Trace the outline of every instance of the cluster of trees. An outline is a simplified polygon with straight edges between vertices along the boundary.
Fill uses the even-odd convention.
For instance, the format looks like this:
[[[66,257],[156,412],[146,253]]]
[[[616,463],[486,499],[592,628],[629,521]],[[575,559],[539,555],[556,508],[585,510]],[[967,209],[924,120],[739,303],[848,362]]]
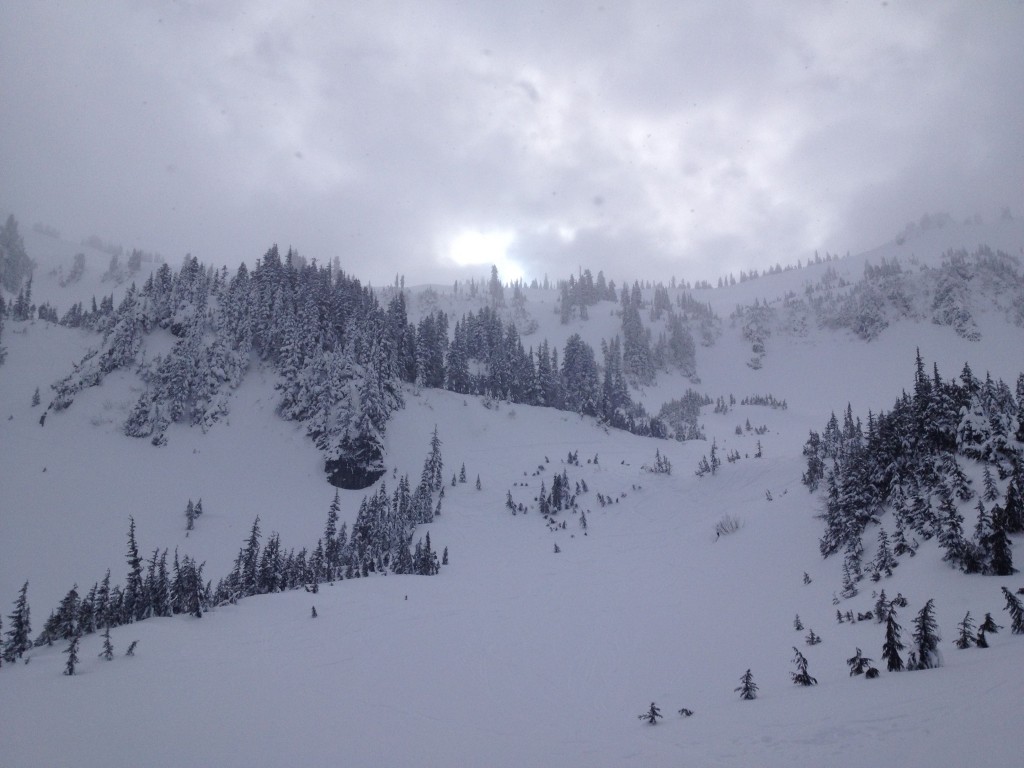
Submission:
[[[935,615],[934,600],[929,599],[914,618],[910,648],[903,641],[903,629],[896,620],[896,600],[887,603],[884,612],[880,611],[878,621],[886,625],[882,656],[888,671],[893,672],[933,669],[942,666],[942,657],[939,646],[941,640]],[[995,633],[1001,628],[988,613],[975,636],[974,625],[969,612],[958,626],[959,637],[955,642],[958,648],[964,649],[974,645],[986,648],[985,635]],[[795,670],[789,674],[794,685],[808,687],[817,685],[818,680],[809,673],[809,661],[798,648],[793,647],[794,656],[792,660]],[[878,678],[880,672],[873,666],[874,660],[864,656],[859,646],[853,656],[845,660],[851,677],[863,675],[868,679]],[[1024,603],[1003,586],[1002,592],[1006,601],[1005,609],[1010,615],[1013,634],[1024,634]],[[758,687],[749,668],[740,679],[740,685],[733,690],[740,695],[741,700],[752,700],[757,698]],[[637,717],[653,725],[664,716],[653,701],[647,711]],[[686,716],[693,714],[690,710],[682,709],[679,714]],[[803,629],[798,616],[795,623],[798,631]],[[906,659],[901,655],[904,650],[908,651]]]
[[[23,284],[31,278],[34,266],[32,261],[26,252],[23,239],[19,231],[18,223],[13,215],[9,215],[4,224],[0,229],[0,286],[13,294],[20,291]]]
[[[431,544],[429,533],[412,547],[412,535],[417,524],[430,522],[439,511],[443,490],[441,444],[435,427],[419,486],[411,492],[408,477],[403,477],[396,492],[390,497],[383,483],[375,496],[364,498],[350,536],[345,525],[338,527],[340,502],[337,490],[330,506],[325,529],[314,550],[284,550],[277,532],[263,540],[258,515],[230,573],[215,586],[203,576],[205,565],[175,551],[170,563],[167,550],[156,549],[145,561],[138,548],[134,518],[129,521],[127,556],[128,571],[124,586],[112,585],[110,570],[83,595],[75,584],[51,613],[33,642],[26,582],[19,593],[0,654],[2,661],[12,662],[34,646],[50,645],[59,641],[70,641],[73,657],[80,637],[154,617],[188,614],[201,618],[210,608],[250,596],[300,588],[316,591],[318,584],[389,570],[394,573],[433,575],[448,561],[447,547],[439,559]],[[198,505],[188,502],[194,518]]]
[[[847,291],[837,291],[833,285],[822,284],[808,291],[808,305],[822,327],[846,328],[865,340],[875,339],[893,320],[906,317],[930,320],[936,324],[952,327],[960,336],[970,340],[980,340],[980,333],[972,312],[976,294],[982,293],[995,306],[1006,311],[1017,325],[1024,323],[1024,308],[1018,300],[1024,291],[1024,276],[1019,258],[982,246],[972,253],[962,250],[946,252],[939,267],[905,272],[898,263],[883,261],[878,265],[865,265],[864,278]]]
[[[226,268],[217,271],[188,256],[177,274],[163,263],[139,290],[131,285],[115,311],[111,302],[97,311],[105,320],[96,324],[105,336],[101,347],[91,350],[69,375],[56,384],[51,410],[67,408],[81,389],[100,383],[107,372],[137,365],[147,386],[124,425],[125,433],[163,444],[170,423],[185,423],[207,428],[228,413],[228,393],[240,383],[254,358],[271,366],[281,375],[279,411],[284,418],[305,422],[306,430],[322,452],[331,482],[341,487],[366,487],[383,473],[383,434],[389,414],[402,403],[400,381],[411,378],[415,367],[406,357],[415,354],[408,341],[416,331],[407,320],[401,295],[385,309],[378,304],[373,292],[342,272],[304,262],[292,251],[282,260],[275,245],[251,271],[243,264],[231,278]],[[144,339],[157,328],[167,330],[176,340],[169,353],[143,361]]]
[[[1024,485],[1024,373],[1018,377],[1015,394],[1002,380],[978,379],[966,364],[958,380],[943,380],[935,365],[929,377],[918,351],[913,393],[904,393],[889,413],[868,414],[866,428],[848,406],[841,426],[834,413],[822,434],[812,431],[803,451],[808,464],[802,480],[812,492],[824,481],[827,493],[820,550],[823,557],[842,551],[846,558],[844,591],[855,594],[854,583],[863,576],[864,538],[871,524],[881,525],[886,509],[893,510],[891,535],[881,528],[875,561],[868,569],[877,578],[881,571],[888,575],[900,556],[915,552],[915,534],[926,540],[936,536],[947,561],[965,572],[1006,575],[1014,572],[1009,534],[1024,531],[1024,504],[1020,493]],[[962,464],[976,461],[983,478],[983,489],[977,493]],[[965,533],[963,509],[976,499],[973,534]]]
[[[203,571],[205,566],[187,555],[180,557],[175,549],[172,564],[168,564],[168,550],[155,549],[147,561],[140,555],[136,539],[134,518],[130,518],[127,554],[128,571],[124,587],[112,583],[109,568],[101,581],[94,583],[88,591],[81,595],[76,584],[69,590],[56,609],[51,612],[32,645],[50,645],[61,640],[76,640],[82,636],[157,616],[168,616],[185,613],[201,617],[211,604],[210,585],[204,579]],[[26,606],[24,613],[26,626],[28,620],[28,610]],[[19,602],[23,600],[27,584],[19,597]],[[25,627],[26,634],[31,631],[30,625]]]
[[[492,305],[464,315],[449,335],[449,317],[437,310],[414,324],[408,322],[404,292],[397,289],[385,309],[372,292],[339,270],[308,263],[290,250],[283,260],[273,246],[250,273],[244,263],[232,277],[187,257],[177,274],[163,263],[139,289],[132,285],[115,309],[113,297],[105,297],[89,311],[76,303],[59,322],[68,326],[93,328],[103,334],[103,343],[88,353],[57,385],[49,410],[67,409],[81,389],[99,384],[107,373],[123,367],[137,367],[146,386],[124,424],[125,434],[164,444],[170,424],[181,423],[208,429],[228,413],[230,392],[239,385],[254,359],[274,367],[280,375],[280,416],[302,422],[322,453],[332,484],[347,488],[366,487],[383,474],[383,436],[390,413],[402,404],[401,382],[574,411],[639,434],[665,437],[669,430],[630,398],[629,383],[651,382],[658,367],[675,366],[695,376],[694,343],[686,313],[707,314],[707,306],[692,301],[676,313],[665,295],[658,308],[668,315],[667,327],[654,346],[639,316],[643,303],[639,283],[622,292],[623,335],[602,344],[603,367],[599,366],[594,349],[577,334],[569,338],[561,355],[546,342],[525,350],[514,322],[504,322],[497,309],[503,298],[491,285]],[[588,303],[614,295],[614,285],[583,276],[562,286]],[[175,337],[169,353],[145,359],[145,337],[160,328]]]
[[[588,307],[592,306],[601,301],[616,301],[617,295],[614,281],[606,282],[603,272],[599,271],[595,280],[590,270],[586,269],[577,277],[570,275],[567,281],[559,281],[558,287],[560,292],[559,309],[562,324],[567,324],[574,315],[584,320],[588,319]]]

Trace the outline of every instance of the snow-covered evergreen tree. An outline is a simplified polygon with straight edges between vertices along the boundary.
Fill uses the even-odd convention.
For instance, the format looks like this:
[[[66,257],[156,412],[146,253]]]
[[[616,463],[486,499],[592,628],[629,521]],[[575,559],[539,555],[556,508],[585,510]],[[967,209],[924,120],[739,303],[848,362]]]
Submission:
[[[934,613],[934,600],[929,599],[915,618],[914,623],[915,628],[912,636],[914,643],[913,657],[917,660],[914,666],[907,665],[909,669],[929,669],[941,666],[942,661],[938,646],[939,640],[938,628]]]
[[[758,687],[754,680],[750,669],[748,669],[740,679],[740,686],[733,690],[740,694],[741,700],[756,700]]]

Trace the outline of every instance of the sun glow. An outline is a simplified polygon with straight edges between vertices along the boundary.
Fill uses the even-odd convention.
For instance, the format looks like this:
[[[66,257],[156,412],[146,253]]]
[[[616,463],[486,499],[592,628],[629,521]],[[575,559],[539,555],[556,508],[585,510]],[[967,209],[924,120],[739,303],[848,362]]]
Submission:
[[[458,266],[495,265],[503,282],[512,282],[524,278],[522,269],[518,263],[508,255],[508,249],[515,240],[515,232],[508,230],[500,230],[485,232],[477,230],[464,230],[449,243],[447,257]]]

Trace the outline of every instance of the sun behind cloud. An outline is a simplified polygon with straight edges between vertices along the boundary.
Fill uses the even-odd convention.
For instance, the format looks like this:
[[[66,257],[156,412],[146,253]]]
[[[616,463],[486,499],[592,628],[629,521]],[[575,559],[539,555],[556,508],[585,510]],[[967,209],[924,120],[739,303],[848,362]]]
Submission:
[[[522,267],[507,254],[510,247],[517,237],[513,230],[497,230],[483,231],[475,229],[465,229],[458,233],[448,244],[446,258],[458,266],[495,265],[503,282],[513,282],[524,278]]]

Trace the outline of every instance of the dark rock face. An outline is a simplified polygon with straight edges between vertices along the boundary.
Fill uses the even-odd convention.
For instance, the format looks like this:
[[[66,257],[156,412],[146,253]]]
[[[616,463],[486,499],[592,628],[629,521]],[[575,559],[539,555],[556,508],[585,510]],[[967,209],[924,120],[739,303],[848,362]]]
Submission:
[[[325,464],[325,468],[330,484],[338,488],[346,490],[361,490],[373,485],[385,472],[381,461],[370,462],[368,467],[365,461],[346,456],[336,459],[328,460]]]

